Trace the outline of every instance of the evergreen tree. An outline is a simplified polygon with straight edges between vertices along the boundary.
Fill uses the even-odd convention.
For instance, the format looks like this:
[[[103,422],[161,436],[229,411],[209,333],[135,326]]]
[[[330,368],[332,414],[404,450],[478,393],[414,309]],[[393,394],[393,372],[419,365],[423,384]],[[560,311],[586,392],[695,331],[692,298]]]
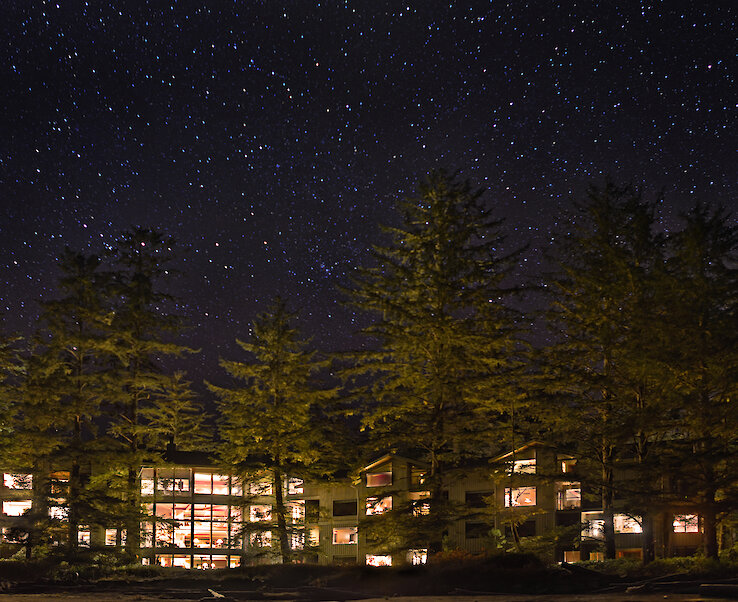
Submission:
[[[738,499],[735,484],[738,480],[738,412],[734,406],[738,391],[738,228],[733,217],[723,209],[712,210],[703,204],[698,204],[683,217],[686,226],[670,238],[669,269],[666,290],[669,302],[669,323],[665,348],[675,384],[674,397],[679,425],[671,442],[670,471],[678,486],[678,498],[695,500],[703,523],[704,554],[711,559],[718,556],[717,526],[721,516],[734,508]]]
[[[659,361],[663,307],[659,303],[658,283],[663,261],[663,242],[655,233],[654,204],[645,202],[636,190],[618,187],[609,182],[601,189],[592,186],[585,201],[575,205],[576,212],[567,224],[568,233],[557,245],[555,259],[560,271],[552,281],[553,304],[549,317],[555,340],[545,353],[543,377],[546,395],[542,398],[549,406],[543,413],[559,440],[573,442],[582,465],[592,464],[597,468],[586,472],[600,476],[591,483],[599,494],[604,514],[605,556],[615,558],[613,511],[616,486],[626,506],[636,508],[641,513],[644,530],[644,562],[653,559],[653,538],[652,517],[657,499],[654,478],[654,446],[663,439],[666,427],[662,420],[667,380],[663,363]],[[616,480],[617,458],[628,459],[629,470]]]
[[[66,248],[59,261],[60,277],[58,283],[59,299],[43,302],[42,319],[46,329],[42,336],[46,347],[37,350],[36,373],[46,375],[42,381],[35,381],[38,391],[48,390],[35,398],[47,400],[42,410],[54,416],[56,447],[55,454],[46,458],[47,470],[49,465],[69,467],[69,480],[66,499],[68,534],[67,539],[70,553],[74,554],[77,548],[77,532],[80,524],[90,522],[85,502],[83,466],[90,466],[93,453],[91,443],[97,438],[97,426],[94,422],[100,415],[100,406],[105,392],[111,358],[107,350],[110,319],[109,277],[101,268],[101,261],[97,256],[74,252]]]
[[[172,240],[158,232],[139,228],[120,235],[112,255],[117,301],[111,324],[110,346],[118,361],[118,371],[112,385],[108,390],[109,410],[112,416],[110,434],[122,445],[116,452],[118,462],[111,465],[112,472],[106,477],[100,476],[123,493],[127,531],[126,547],[130,555],[135,555],[139,547],[140,492],[138,482],[138,472],[145,453],[146,434],[149,428],[140,412],[151,405],[160,391],[166,390],[169,380],[162,367],[162,361],[195,351],[172,341],[181,326],[181,320],[170,311],[174,300],[161,289],[163,279],[172,274],[168,264],[173,259]]]
[[[421,184],[418,197],[404,201],[400,207],[401,225],[385,228],[390,238],[388,245],[374,248],[375,267],[361,269],[350,294],[353,304],[370,313],[374,322],[364,331],[376,344],[376,348],[359,354],[353,374],[369,375],[374,383],[366,393],[373,399],[362,418],[364,427],[370,429],[377,447],[409,451],[419,455],[430,467],[427,481],[430,491],[430,513],[424,521],[427,527],[415,547],[428,547],[430,554],[440,550],[443,529],[451,515],[442,493],[449,484],[449,471],[464,461],[497,452],[496,443],[501,438],[500,419],[521,395],[518,382],[520,354],[516,314],[502,301],[512,292],[505,287],[519,252],[503,253],[502,220],[494,219],[479,190],[440,170]]]
[[[318,372],[327,366],[327,362],[317,360],[315,352],[307,351],[307,345],[291,325],[296,315],[288,311],[284,302],[277,299],[267,312],[259,315],[253,324],[250,342],[237,341],[241,348],[252,357],[248,362],[221,360],[221,366],[233,377],[244,383],[243,387],[227,388],[207,384],[220,398],[219,406],[222,417],[220,436],[223,442],[219,452],[221,459],[235,474],[248,476],[267,474],[275,500],[270,522],[256,526],[262,530],[277,534],[280,561],[289,562],[294,556],[290,541],[305,535],[293,521],[285,500],[284,481],[292,475],[304,476],[319,460],[324,447],[316,419],[322,405],[335,395],[335,390],[323,388],[316,379]]]
[[[157,391],[153,396],[151,404],[141,410],[141,414],[146,426],[146,438],[150,449],[162,449],[168,444],[174,444],[177,449],[188,450],[202,449],[203,445],[209,440],[204,427],[203,407],[195,401],[197,395],[191,388],[191,383],[185,380],[185,373],[179,371],[168,377],[161,390]]]

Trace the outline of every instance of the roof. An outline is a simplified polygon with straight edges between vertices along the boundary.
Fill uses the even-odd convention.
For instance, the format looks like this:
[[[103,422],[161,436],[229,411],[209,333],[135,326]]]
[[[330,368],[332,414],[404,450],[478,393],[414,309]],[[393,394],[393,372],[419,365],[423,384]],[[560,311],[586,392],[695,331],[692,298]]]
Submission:
[[[396,459],[402,460],[414,465],[422,467],[428,467],[427,463],[422,461],[402,456],[393,452],[389,452],[376,459],[366,466],[362,468],[360,472],[366,472],[386,462]]]

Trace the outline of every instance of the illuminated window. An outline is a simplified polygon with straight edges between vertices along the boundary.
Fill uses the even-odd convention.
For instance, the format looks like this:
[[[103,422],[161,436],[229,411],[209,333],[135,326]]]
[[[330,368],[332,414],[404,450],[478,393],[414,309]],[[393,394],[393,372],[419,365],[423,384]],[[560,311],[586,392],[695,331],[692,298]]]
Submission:
[[[2,501],[2,513],[8,516],[21,516],[32,508],[32,500],[18,500],[16,501]]]
[[[204,520],[208,521],[211,520],[212,510],[212,504],[194,504],[194,508],[193,517],[196,520]]]
[[[641,517],[637,516],[630,516],[623,514],[615,514],[613,518],[614,522],[614,527],[615,533],[642,533],[642,528],[640,523]]]
[[[388,486],[392,484],[392,474],[391,470],[386,472],[372,473],[366,473],[366,487],[377,487]]]
[[[153,547],[154,535],[153,523],[147,521],[141,523],[140,534],[141,548],[149,548]]]
[[[91,534],[89,526],[78,526],[78,532],[77,537],[78,545],[82,547],[89,547],[90,545]]]
[[[512,468],[514,473],[519,474],[536,474],[536,458],[530,459],[523,459],[515,460],[512,464]]]
[[[224,522],[228,520],[228,505],[222,504],[212,504],[212,521],[220,521]]]
[[[316,546],[319,544],[320,536],[320,531],[318,527],[313,527],[308,530],[307,535],[307,542],[309,546]]]
[[[28,490],[32,489],[32,474],[18,473],[15,474],[3,473],[3,483],[5,487],[11,489]]]
[[[357,527],[341,527],[337,528],[333,528],[333,544],[341,545],[342,544],[353,544],[357,542]]]
[[[388,555],[366,555],[366,559],[365,561],[367,566],[373,566],[377,567],[384,566],[392,566],[392,556]]]
[[[272,536],[271,531],[263,531],[259,532],[253,532],[249,534],[249,543],[251,547],[264,548],[271,547],[271,542]]]
[[[266,521],[271,520],[271,512],[272,508],[271,505],[251,505],[249,509],[250,511],[250,522]]]
[[[50,518],[58,520],[66,520],[68,516],[68,511],[65,507],[57,505],[49,506],[49,514]]]
[[[430,491],[422,491],[420,492],[409,492],[409,498],[411,502],[413,516],[417,516],[428,515],[430,512]]]
[[[298,501],[292,502],[287,505],[287,508],[290,514],[292,522],[296,523],[300,523],[304,521],[305,517],[305,503],[303,499]]]
[[[694,514],[679,514],[674,516],[673,525],[673,532],[686,533],[700,533],[699,516]]]
[[[212,522],[212,548],[224,548],[228,547],[228,522]]]
[[[272,482],[267,481],[262,481],[256,482],[249,483],[248,491],[250,495],[257,495],[268,496],[273,494]]]
[[[105,528],[105,546],[117,546],[117,538],[118,530],[115,528]]]
[[[408,559],[411,565],[422,565],[427,563],[427,549],[412,549],[408,551]]]
[[[212,493],[215,495],[229,495],[229,477],[226,475],[213,474],[213,486]]]
[[[243,496],[243,487],[239,478],[233,477],[231,480],[231,495],[236,496]]]
[[[229,559],[229,568],[236,568],[240,567],[241,563],[241,558],[238,556],[230,556]]]
[[[287,491],[289,495],[303,494],[304,490],[304,483],[303,479],[294,477],[289,477],[288,481]]]
[[[141,494],[146,496],[154,494],[154,472],[153,468],[143,468],[141,471]]]
[[[570,483],[557,483],[556,488],[557,510],[562,510],[580,508],[581,506],[581,489],[579,483],[568,482]]]
[[[520,487],[518,488],[505,488],[504,497],[504,503],[505,507],[530,506],[536,506],[536,487]]]
[[[385,497],[370,497],[366,499],[366,515],[375,515],[384,513],[392,509],[392,496],[387,496]]]
[[[196,548],[211,548],[211,522],[195,521],[193,523],[194,530],[193,547]]]
[[[197,471],[194,475],[194,494],[212,494],[212,475],[208,473],[197,473]]]
[[[304,548],[305,540],[305,532],[301,530],[299,531],[294,531],[289,534],[290,542],[290,548],[294,550],[300,550]]]
[[[189,491],[189,469],[165,468],[159,468],[156,471],[157,490],[162,491],[169,492],[184,491]],[[142,470],[142,477],[144,476]]]
[[[172,566],[179,567],[187,569],[191,568],[190,557],[189,555],[178,555],[176,554],[172,556]]]

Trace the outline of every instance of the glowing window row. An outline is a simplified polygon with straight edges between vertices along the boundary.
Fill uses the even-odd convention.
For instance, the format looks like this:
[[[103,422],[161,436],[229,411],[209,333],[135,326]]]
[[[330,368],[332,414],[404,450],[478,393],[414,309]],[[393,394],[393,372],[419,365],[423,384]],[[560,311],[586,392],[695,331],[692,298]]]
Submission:
[[[187,493],[221,495],[243,496],[244,491],[242,484],[237,478],[219,474],[196,472],[190,476],[189,469],[162,469],[144,468],[141,473],[141,495],[153,495],[156,486],[157,491],[168,493]],[[247,496],[268,496],[273,494],[273,488],[271,483],[266,481],[249,482],[246,487]],[[302,494],[304,490],[304,481],[294,476],[286,480],[286,490],[288,495],[295,495]]]

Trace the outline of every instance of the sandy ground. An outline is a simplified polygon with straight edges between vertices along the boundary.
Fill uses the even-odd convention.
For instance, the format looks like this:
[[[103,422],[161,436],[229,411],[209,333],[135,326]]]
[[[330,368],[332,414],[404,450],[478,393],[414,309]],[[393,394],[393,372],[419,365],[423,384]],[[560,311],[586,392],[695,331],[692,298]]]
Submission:
[[[366,599],[363,602],[509,602],[651,602],[667,600],[673,602],[731,602],[726,598],[705,597],[683,594],[612,594],[596,595],[502,595],[466,596],[404,596]],[[52,593],[40,594],[0,594],[0,602],[160,602],[173,598],[134,594],[91,593],[83,594]],[[278,602],[289,602],[283,598]],[[203,597],[209,595],[204,592]]]

